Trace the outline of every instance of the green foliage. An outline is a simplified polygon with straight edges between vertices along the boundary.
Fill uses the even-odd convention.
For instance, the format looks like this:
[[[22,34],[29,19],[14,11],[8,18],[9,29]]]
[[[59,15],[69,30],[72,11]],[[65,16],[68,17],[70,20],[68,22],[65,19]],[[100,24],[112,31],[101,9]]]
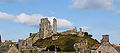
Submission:
[[[76,43],[79,43],[81,39],[82,40],[85,41],[86,38],[88,41],[87,40],[88,44],[88,48],[92,47],[93,45],[98,43],[100,42],[96,41],[93,39],[89,37],[80,37],[76,35],[69,34],[67,35],[60,35],[60,37],[56,40],[52,40],[51,36],[50,38],[43,39],[39,39],[36,43],[32,44],[35,46],[41,47],[39,48],[45,47],[49,48],[50,46],[54,45],[59,47],[61,51],[69,52],[74,51],[75,51],[74,47],[72,46]],[[87,32],[86,35],[88,35]],[[57,35],[57,34],[56,33],[56,35]]]
[[[24,53],[24,51],[21,51],[21,53]]]
[[[37,34],[38,33],[35,33],[31,34],[32,35],[28,38],[34,38]]]
[[[87,36],[92,37],[92,35],[90,34]]]
[[[61,51],[59,47],[54,45],[50,45],[52,46],[48,46],[46,49],[46,50],[43,51],[48,51],[49,48],[49,51],[55,51],[55,47],[57,51]]]
[[[87,33],[89,32],[85,32],[84,35],[86,37],[90,37],[91,39],[92,35],[90,34]]]
[[[62,34],[59,33],[57,34],[53,34],[53,36],[60,36]]]
[[[87,36],[88,36],[88,32],[85,32],[84,35]]]

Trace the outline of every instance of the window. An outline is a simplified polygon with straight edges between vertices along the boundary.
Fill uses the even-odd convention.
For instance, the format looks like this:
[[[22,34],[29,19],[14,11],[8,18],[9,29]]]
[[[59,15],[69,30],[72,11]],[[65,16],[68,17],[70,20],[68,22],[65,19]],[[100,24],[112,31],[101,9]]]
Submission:
[[[98,53],[101,53],[101,51],[98,51]]]

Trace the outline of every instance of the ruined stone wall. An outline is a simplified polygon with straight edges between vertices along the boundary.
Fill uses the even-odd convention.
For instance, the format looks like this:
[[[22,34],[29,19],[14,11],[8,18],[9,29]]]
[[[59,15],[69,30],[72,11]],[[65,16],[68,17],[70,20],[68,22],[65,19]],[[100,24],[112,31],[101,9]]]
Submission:
[[[32,38],[27,38],[26,41],[26,47],[28,48],[32,48],[32,44],[33,44]]]
[[[57,34],[57,21],[54,17],[53,22],[53,33],[56,34]]]
[[[50,29],[49,30],[50,25],[49,27],[50,23],[48,19],[49,18],[44,18],[40,20],[42,21],[41,22],[39,27],[40,29],[39,28],[40,37],[45,38],[46,38],[49,33]]]
[[[18,48],[20,52],[21,50],[26,48],[25,44],[25,40],[21,39],[19,39],[18,44]]]
[[[84,31],[83,33],[82,28],[80,28],[80,32],[79,30],[78,36],[83,37],[84,37]]]
[[[71,30],[68,30],[60,33],[63,35],[72,34],[77,34],[77,30],[76,27]]]
[[[50,37],[53,33],[51,24],[49,20],[47,19],[49,18],[43,18],[42,17],[41,22],[39,25],[39,30],[40,38],[44,39],[45,38]],[[56,22],[58,21],[54,20],[55,25],[54,25],[53,29],[54,27],[54,33],[57,33],[57,23]]]

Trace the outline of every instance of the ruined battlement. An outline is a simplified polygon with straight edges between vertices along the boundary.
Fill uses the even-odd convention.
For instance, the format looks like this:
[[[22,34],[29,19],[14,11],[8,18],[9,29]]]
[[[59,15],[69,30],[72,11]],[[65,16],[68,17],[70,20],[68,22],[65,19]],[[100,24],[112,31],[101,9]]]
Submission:
[[[24,41],[24,39],[20,39],[17,41]]]
[[[54,17],[53,22],[53,31],[52,28],[50,21],[49,22],[48,18],[43,18],[42,17],[41,22],[39,25],[39,37],[43,39],[48,37],[52,36],[52,35],[57,33],[57,21]]]
[[[77,30],[76,27],[71,30],[68,30],[60,33],[63,35],[72,34],[77,34]]]

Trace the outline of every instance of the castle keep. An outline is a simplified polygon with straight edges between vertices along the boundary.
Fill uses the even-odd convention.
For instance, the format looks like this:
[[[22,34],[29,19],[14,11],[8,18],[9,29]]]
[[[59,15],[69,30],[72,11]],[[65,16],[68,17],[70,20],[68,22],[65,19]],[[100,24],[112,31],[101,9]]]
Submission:
[[[43,18],[42,17],[41,22],[39,25],[39,32],[40,38],[44,39],[45,38],[52,36],[52,35],[57,33],[57,21],[54,17],[53,22],[53,31],[52,28],[50,21],[49,22],[48,18]]]
[[[57,21],[54,17],[53,22],[53,33],[56,34],[57,34]]]

